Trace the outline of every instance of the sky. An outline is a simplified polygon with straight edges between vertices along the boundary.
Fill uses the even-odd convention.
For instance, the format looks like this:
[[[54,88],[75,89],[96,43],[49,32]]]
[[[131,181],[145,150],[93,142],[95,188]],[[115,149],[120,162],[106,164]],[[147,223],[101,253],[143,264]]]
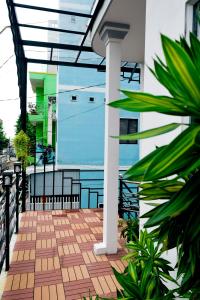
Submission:
[[[15,124],[17,119],[20,114],[20,104],[19,99],[15,100],[7,100],[10,99],[19,98],[19,93],[17,79],[17,74],[11,30],[7,27],[0,35],[0,105],[0,117],[3,121],[3,126],[7,137],[13,138],[15,133]],[[18,19],[21,23],[36,24],[46,26],[49,19],[54,19],[57,15],[54,15],[42,12],[43,13],[36,13],[30,10],[21,10],[17,11],[18,15]],[[7,8],[5,0],[0,0],[0,33],[3,28],[9,25],[9,21]],[[29,0],[28,4],[32,5],[39,6],[49,7],[50,4],[52,8],[57,8],[58,4],[58,0]],[[28,37],[36,40],[40,40],[44,41],[47,40],[47,35],[46,31],[37,32],[37,36],[29,29],[25,29],[23,35],[24,33],[24,38]],[[31,86],[28,79],[28,83],[27,92],[28,102],[35,102],[35,97],[32,91]],[[28,70],[29,71],[45,71],[45,66],[41,65],[36,65],[30,64]],[[15,2],[27,4],[27,0],[15,0]],[[46,56],[46,53],[35,53],[38,55]],[[34,53],[29,52],[30,55]],[[39,52],[42,49],[38,49]]]

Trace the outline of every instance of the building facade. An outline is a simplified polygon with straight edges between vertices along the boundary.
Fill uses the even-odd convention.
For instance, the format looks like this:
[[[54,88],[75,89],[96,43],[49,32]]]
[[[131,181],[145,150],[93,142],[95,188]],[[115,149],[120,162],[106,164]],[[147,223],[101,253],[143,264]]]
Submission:
[[[104,153],[105,111],[105,72],[99,72],[95,69],[58,66],[58,90],[57,113],[57,131],[56,160],[58,168],[71,165],[79,167],[84,166],[93,166],[102,167],[104,163]],[[138,143],[131,144],[126,141],[120,142],[120,166],[128,166],[139,159],[139,147]],[[70,30],[85,31],[87,27],[85,18],[78,18],[74,16],[60,15],[59,24],[59,28],[66,28]],[[133,113],[121,112],[121,133],[125,134],[137,131],[139,124],[139,114]],[[91,8],[93,1],[89,0],[82,1],[78,0],[68,1],[60,0],[60,9],[85,13],[90,13]],[[64,34],[60,34],[60,43],[73,44],[81,43],[80,35]],[[93,53],[82,54],[79,59],[80,62],[100,63],[102,58]],[[78,52],[65,50],[59,52],[58,56],[62,59],[66,57],[73,62],[76,58]],[[128,81],[121,79],[121,88],[130,89],[139,89],[139,82],[134,82],[128,83]]]
[[[29,108],[30,112],[29,115],[29,119],[36,127],[36,140],[37,144],[42,144],[40,145],[46,146],[50,145],[55,147],[56,141],[56,73],[48,73],[30,72],[30,80],[33,90],[36,94],[36,105],[34,105],[29,103]]]
[[[166,35],[173,39],[178,39],[182,35],[187,37],[189,32],[193,31],[199,34],[199,27],[197,19],[197,11],[199,11],[199,1],[195,0],[188,1],[178,0],[159,1],[149,0],[139,0],[137,1],[127,0],[124,6],[124,1],[116,0],[105,0],[101,9],[96,18],[91,32],[93,49],[97,53],[101,55],[106,55],[107,61],[108,78],[106,84],[106,101],[115,100],[120,85],[118,80],[120,72],[119,63],[122,60],[133,61],[141,64],[141,90],[157,95],[168,95],[166,90],[158,82],[149,69],[153,64],[153,60],[157,54],[163,60],[163,53],[161,43],[160,34]],[[113,111],[108,109],[107,127],[105,137],[106,149],[104,195],[104,219],[103,242],[94,246],[95,252],[99,254],[104,253],[113,253],[117,252],[117,238],[111,240],[111,237],[117,237],[117,225],[118,211],[117,191],[118,169],[117,159],[113,160],[113,155],[118,156],[118,145],[113,143],[110,138],[110,134],[109,129],[111,125],[115,128],[119,127],[118,116]],[[140,119],[140,131],[146,130],[168,124],[172,122],[185,123],[189,121],[188,118],[174,117],[151,112],[151,113],[142,113]],[[141,140],[140,145],[139,154],[140,158],[144,157],[158,146],[166,145],[183,129],[181,128],[171,133],[149,139]],[[140,206],[141,216],[151,208],[141,201]],[[172,262],[176,262],[176,256],[174,252],[169,254]],[[112,34],[113,30],[118,37],[118,43],[112,39]],[[145,220],[141,219],[141,227]],[[108,21],[112,26],[108,28]],[[114,67],[114,71],[110,70]],[[126,33],[124,29],[127,28]]]

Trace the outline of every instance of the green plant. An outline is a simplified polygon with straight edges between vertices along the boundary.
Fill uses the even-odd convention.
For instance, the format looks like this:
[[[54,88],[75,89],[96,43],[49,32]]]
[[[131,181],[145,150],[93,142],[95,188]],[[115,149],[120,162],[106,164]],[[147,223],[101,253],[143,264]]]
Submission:
[[[1,119],[0,122],[0,150],[2,150],[7,147],[9,141],[4,132],[3,127],[3,123]]]
[[[110,104],[113,107],[120,108],[131,111],[148,112],[152,111],[168,115],[183,116],[189,116],[193,122],[186,125],[184,130],[169,144],[158,148],[138,162],[125,173],[124,177],[129,180],[138,181],[142,182],[141,187],[140,198],[149,202],[161,199],[165,200],[162,203],[158,202],[154,208],[141,217],[148,218],[145,227],[157,227],[154,230],[158,235],[159,242],[164,244],[165,249],[169,249],[177,247],[178,253],[178,258],[177,265],[178,271],[177,276],[182,281],[178,292],[182,295],[186,292],[191,291],[190,299],[199,299],[200,295],[200,279],[199,275],[200,255],[200,216],[199,212],[200,208],[200,191],[199,187],[200,179],[200,41],[191,33],[189,45],[183,37],[178,41],[173,41],[165,36],[161,36],[162,45],[165,58],[165,63],[158,58],[154,60],[154,69],[151,70],[157,79],[169,92],[171,96],[156,96],[151,94],[126,91],[122,91],[127,98],[125,99],[116,101]],[[122,139],[139,139],[148,138],[168,132],[184,124],[173,123],[161,127],[134,134],[119,137]]]
[[[17,157],[22,163],[22,166],[23,170],[26,168],[28,160],[29,150],[30,140],[28,136],[21,130],[15,137],[14,140],[14,145]]]
[[[125,222],[125,220],[121,218],[119,218],[118,221],[118,227],[123,227],[123,226]]]
[[[134,241],[138,239],[139,235],[139,220],[136,218],[128,220],[127,219],[126,225],[122,228],[121,233],[121,237],[125,238],[128,241],[126,242],[133,241]]]
[[[90,296],[89,295],[89,300],[100,300],[99,296],[98,295],[96,296]],[[87,300],[88,298],[84,297],[83,296],[83,300]],[[94,299],[94,297],[95,297],[95,298]]]
[[[36,136],[35,138],[36,132],[35,127],[31,122],[29,118],[29,114],[27,112],[26,117],[26,133],[30,140],[30,148],[34,153],[35,151],[35,140]],[[22,130],[21,117],[20,115],[17,120],[15,126],[15,130],[16,128],[15,133],[16,135]]]
[[[140,238],[135,241],[129,242],[127,245],[128,248],[134,250],[122,258],[128,260],[128,266],[123,273],[119,273],[114,269],[113,269],[115,276],[122,288],[122,290],[117,292],[117,299],[147,300],[152,299],[158,300],[161,299],[174,299],[174,292],[177,290],[170,291],[165,284],[166,281],[173,281],[176,285],[176,281],[171,277],[169,272],[174,269],[170,266],[170,262],[162,258],[163,252],[159,244],[154,242],[155,238],[155,235],[149,234],[148,234],[146,230],[140,232]]]

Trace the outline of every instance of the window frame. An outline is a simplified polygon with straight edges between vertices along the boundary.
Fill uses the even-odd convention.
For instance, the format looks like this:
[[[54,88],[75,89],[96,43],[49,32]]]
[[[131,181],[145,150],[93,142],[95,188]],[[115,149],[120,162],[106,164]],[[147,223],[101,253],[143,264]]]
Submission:
[[[71,102],[77,102],[78,100],[76,95],[71,95]],[[76,99],[73,99],[74,98]]]
[[[131,125],[131,121],[133,121],[137,124],[135,124],[136,130],[135,132],[138,132],[138,119],[136,118],[129,118],[123,117],[121,118],[120,119],[120,130],[121,130],[121,122],[124,120],[127,121],[127,128],[126,133],[121,133],[121,131],[120,132],[120,135],[126,135],[131,133],[130,131]],[[133,145],[138,144],[138,140],[131,140],[133,141],[127,140],[119,140],[119,144],[121,145],[124,144],[129,145]]]
[[[95,98],[93,97],[89,97],[89,101],[90,103],[94,103],[95,102]],[[94,100],[91,100],[92,99]]]

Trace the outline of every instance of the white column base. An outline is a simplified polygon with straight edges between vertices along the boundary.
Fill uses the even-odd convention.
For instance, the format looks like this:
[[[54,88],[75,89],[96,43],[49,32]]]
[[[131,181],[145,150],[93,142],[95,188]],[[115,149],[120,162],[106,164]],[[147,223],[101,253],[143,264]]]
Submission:
[[[117,252],[117,248],[115,246],[111,247],[106,247],[105,243],[101,242],[103,243],[94,244],[94,251],[95,255],[111,254],[116,254]]]

